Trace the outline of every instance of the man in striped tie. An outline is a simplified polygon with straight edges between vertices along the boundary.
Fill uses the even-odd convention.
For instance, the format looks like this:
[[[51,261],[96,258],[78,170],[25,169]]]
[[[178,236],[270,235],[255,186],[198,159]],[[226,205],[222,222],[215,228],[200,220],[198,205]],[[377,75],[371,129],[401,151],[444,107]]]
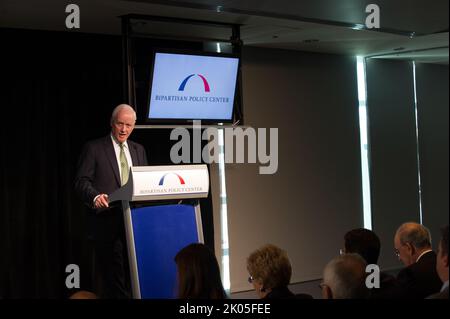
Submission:
[[[146,152],[143,146],[128,139],[134,128],[136,120],[136,113],[132,107],[123,103],[113,110],[111,118],[111,133],[105,137],[88,142],[85,146],[79,159],[77,174],[75,181],[75,189],[83,201],[90,210],[90,220],[92,232],[89,236],[93,239],[95,255],[95,278],[94,289],[99,298],[129,298],[131,295],[126,247],[122,211],[121,207],[110,207],[107,194],[110,194],[125,184],[128,179],[130,166],[148,166]]]

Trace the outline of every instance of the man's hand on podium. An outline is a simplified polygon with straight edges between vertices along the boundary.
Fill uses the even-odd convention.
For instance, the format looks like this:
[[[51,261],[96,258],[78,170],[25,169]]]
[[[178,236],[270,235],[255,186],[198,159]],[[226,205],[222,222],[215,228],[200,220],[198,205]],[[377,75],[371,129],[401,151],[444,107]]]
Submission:
[[[94,207],[98,209],[103,208],[107,208],[109,207],[108,200],[108,195],[106,194],[100,194],[95,200]]]

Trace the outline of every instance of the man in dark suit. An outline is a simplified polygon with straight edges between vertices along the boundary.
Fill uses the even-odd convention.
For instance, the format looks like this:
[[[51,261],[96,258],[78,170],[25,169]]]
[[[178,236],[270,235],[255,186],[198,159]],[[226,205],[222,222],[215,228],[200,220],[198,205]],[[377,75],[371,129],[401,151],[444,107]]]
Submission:
[[[96,278],[95,289],[97,294],[102,298],[130,298],[129,272],[122,211],[120,204],[113,207],[108,203],[108,196],[127,182],[130,166],[147,166],[147,157],[144,147],[127,139],[135,128],[136,114],[132,107],[123,103],[114,109],[111,119],[111,134],[99,139],[88,142],[84,147],[78,163],[77,175],[75,181],[75,189],[85,204],[90,210],[90,218],[91,236],[94,240],[95,269],[94,274]]]
[[[380,252],[381,246],[379,238],[376,233],[368,229],[360,228],[359,228],[348,231],[344,236],[344,250],[340,253],[357,253],[365,260],[368,265],[373,264],[377,264]],[[398,293],[397,285],[395,277],[381,270],[380,275],[380,284],[379,288],[372,288],[370,291],[370,299],[389,299],[396,298]]]
[[[436,270],[443,284],[440,291],[428,297],[428,299],[449,299],[449,267],[448,256],[449,234],[449,227],[448,225],[441,229],[441,238],[438,249],[436,265]]]
[[[422,299],[439,290],[442,283],[436,271],[436,254],[432,251],[431,244],[431,237],[427,228],[422,225],[417,223],[410,222],[401,225],[398,229],[395,235],[394,240],[395,251],[399,259],[405,264],[406,268],[402,269],[397,276],[397,283],[401,290],[401,298]]]

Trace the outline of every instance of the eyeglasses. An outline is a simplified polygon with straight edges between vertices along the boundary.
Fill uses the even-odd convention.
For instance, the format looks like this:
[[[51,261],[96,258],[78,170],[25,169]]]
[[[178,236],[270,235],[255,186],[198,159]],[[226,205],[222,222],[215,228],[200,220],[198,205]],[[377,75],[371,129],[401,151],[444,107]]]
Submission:
[[[248,282],[251,283],[253,283],[254,279],[252,276],[249,276],[248,278]]]
[[[406,242],[404,243],[400,243],[400,247],[404,247],[411,249],[415,249],[415,246],[410,242]],[[398,259],[399,257],[400,259],[400,249],[395,248],[395,245],[394,247],[394,252]],[[404,250],[406,254],[408,252]]]

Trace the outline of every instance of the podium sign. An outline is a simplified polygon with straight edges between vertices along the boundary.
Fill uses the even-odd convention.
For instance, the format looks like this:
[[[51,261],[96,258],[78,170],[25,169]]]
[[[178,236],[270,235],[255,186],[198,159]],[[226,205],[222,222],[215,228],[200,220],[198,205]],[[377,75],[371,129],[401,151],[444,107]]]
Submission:
[[[209,190],[209,175],[206,165],[201,165],[158,166],[140,166],[130,168],[129,179],[125,185],[109,196],[109,201],[112,202],[119,200],[135,201],[150,201],[170,199],[184,199],[207,198]]]
[[[131,167],[133,179],[133,194],[132,201],[141,200],[153,200],[169,198],[173,199],[180,198],[200,198],[207,197],[209,189],[209,177],[207,169],[205,165],[194,165],[190,166],[164,166],[156,167],[150,171],[145,167]]]

